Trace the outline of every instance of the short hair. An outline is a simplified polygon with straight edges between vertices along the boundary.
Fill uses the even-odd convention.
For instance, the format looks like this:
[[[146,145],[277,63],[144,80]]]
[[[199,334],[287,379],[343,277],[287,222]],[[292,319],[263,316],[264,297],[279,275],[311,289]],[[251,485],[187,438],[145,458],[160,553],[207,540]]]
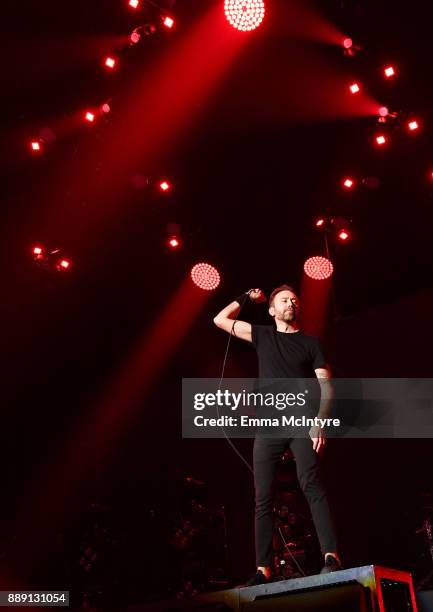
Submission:
[[[274,289],[270,295],[269,300],[269,307],[273,306],[274,299],[277,294],[283,291],[290,291],[296,294],[296,293],[295,289],[291,286],[284,284]]]

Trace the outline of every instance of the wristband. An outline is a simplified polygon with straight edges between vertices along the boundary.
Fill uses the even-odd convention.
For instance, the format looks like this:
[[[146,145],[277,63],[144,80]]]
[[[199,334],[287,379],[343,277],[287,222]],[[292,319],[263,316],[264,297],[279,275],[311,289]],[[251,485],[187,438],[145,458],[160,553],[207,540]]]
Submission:
[[[244,292],[244,293],[237,297],[234,301],[238,302],[240,306],[243,306],[249,298],[249,292]]]

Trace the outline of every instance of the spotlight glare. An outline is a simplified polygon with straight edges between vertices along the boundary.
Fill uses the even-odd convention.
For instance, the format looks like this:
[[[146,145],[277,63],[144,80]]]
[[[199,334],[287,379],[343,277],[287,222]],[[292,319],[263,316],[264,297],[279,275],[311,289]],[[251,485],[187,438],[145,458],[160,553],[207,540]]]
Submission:
[[[387,107],[383,106],[384,107],[380,107],[379,112],[380,117],[384,117],[388,116],[389,112],[389,109]]]
[[[353,83],[350,87],[350,91],[354,94],[358,93],[360,90],[360,88],[358,84],[357,83]]]
[[[95,116],[92,112],[88,111],[85,116],[85,119],[89,122],[94,122]]]
[[[380,135],[376,137],[376,141],[378,145],[382,145],[386,143],[386,138],[382,135]]]
[[[35,246],[33,249],[33,254],[37,256],[43,255],[42,254],[43,250],[42,247],[38,246]]]
[[[417,121],[413,120],[414,121],[409,122],[408,126],[411,131],[415,130],[419,128],[419,125]]]
[[[347,230],[343,229],[341,230],[340,230],[338,234],[338,238],[342,241],[345,241],[349,238],[349,234]]]
[[[345,38],[343,42],[343,46],[345,49],[349,49],[353,46],[353,42],[351,38]]]
[[[168,243],[170,247],[174,249],[178,247],[180,244],[179,240],[176,236],[172,236],[169,240]]]
[[[194,266],[191,271],[191,276],[192,280],[196,286],[204,290],[208,291],[215,290],[219,286],[220,282],[220,275],[216,268],[206,263],[199,263]]]
[[[71,263],[69,260],[65,259],[60,259],[56,266],[56,267],[58,271],[66,270],[70,267]]]
[[[325,221],[325,219],[324,218],[321,218],[317,219],[315,224],[317,228],[318,227],[322,227],[324,225]]]
[[[137,9],[139,5],[139,0],[129,0],[129,6],[135,9]]]
[[[109,104],[108,103],[104,103],[101,107],[101,111],[105,114],[109,113],[111,110],[111,108]]]
[[[322,256],[313,256],[306,260],[304,264],[304,271],[306,275],[315,280],[324,280],[330,277],[333,273],[333,265],[331,261],[327,258]]]
[[[31,143],[31,147],[32,151],[37,152],[41,151],[41,147],[40,143],[36,141],[32,141]]]
[[[130,37],[130,41],[132,44],[136,44],[141,40],[141,36],[139,32],[136,30],[135,30],[131,33]]]
[[[224,0],[224,6],[225,16],[228,21],[234,28],[244,32],[254,30],[260,25],[264,18],[265,12],[265,5],[263,0]]]
[[[174,23],[174,19],[168,16],[163,17],[162,23],[167,29],[171,29],[173,27]]]
[[[107,57],[104,62],[106,67],[110,69],[112,69],[114,68],[116,64],[116,60],[112,57]]]
[[[388,66],[384,71],[386,77],[388,78],[395,75],[395,72],[393,67],[392,66]]]
[[[169,182],[164,180],[159,183],[159,187],[161,191],[166,192],[170,190],[171,188],[171,186]]]
[[[352,188],[354,184],[354,183],[353,179],[349,178],[346,178],[343,183],[343,186],[348,189]]]

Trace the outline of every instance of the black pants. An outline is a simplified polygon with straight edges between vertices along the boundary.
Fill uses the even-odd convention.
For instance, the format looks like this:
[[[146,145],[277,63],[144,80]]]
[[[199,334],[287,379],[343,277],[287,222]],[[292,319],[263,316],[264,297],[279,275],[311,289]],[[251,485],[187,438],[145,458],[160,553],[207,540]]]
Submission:
[[[289,446],[294,456],[296,463],[297,476],[302,490],[308,502],[317,534],[323,554],[337,550],[337,543],[326,494],[319,478],[318,456],[312,445],[311,438],[276,439],[256,437],[254,444],[255,507],[256,562],[258,566],[270,566],[272,558],[272,537],[273,521],[272,517],[273,497],[273,488],[276,465],[282,454]]]

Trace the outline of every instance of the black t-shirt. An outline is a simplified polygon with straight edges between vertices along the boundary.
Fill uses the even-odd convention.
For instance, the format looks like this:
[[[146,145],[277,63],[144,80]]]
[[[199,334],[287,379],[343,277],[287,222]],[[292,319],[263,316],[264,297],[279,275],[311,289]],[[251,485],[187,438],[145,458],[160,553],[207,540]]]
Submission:
[[[326,361],[318,338],[299,331],[290,333],[278,332],[274,326],[252,325],[252,342],[258,354],[259,378],[312,378],[316,376],[315,369],[325,366]]]

